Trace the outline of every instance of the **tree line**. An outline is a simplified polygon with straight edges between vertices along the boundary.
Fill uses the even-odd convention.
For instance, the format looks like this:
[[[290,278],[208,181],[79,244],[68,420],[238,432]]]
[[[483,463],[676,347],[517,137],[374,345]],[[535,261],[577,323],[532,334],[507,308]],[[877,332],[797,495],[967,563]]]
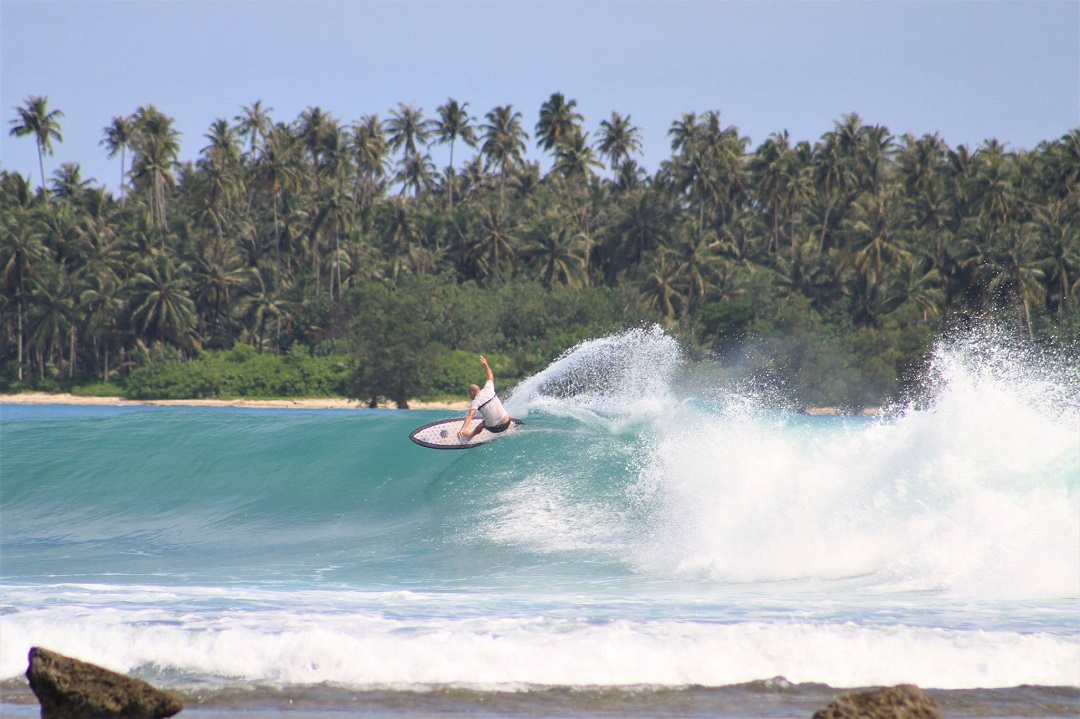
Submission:
[[[820,399],[852,394],[851,386],[825,389],[832,369],[812,355],[826,350],[881,380],[875,396],[896,393],[895,381],[943,329],[992,313],[1007,318],[1032,342],[1054,336],[1075,343],[1073,312],[1080,290],[1080,127],[1029,150],[1010,151],[998,140],[952,148],[937,134],[899,136],[848,113],[816,142],[795,142],[782,130],[755,147],[716,111],[683,113],[668,129],[671,153],[651,175],[640,166],[641,134],[629,115],[613,112],[590,132],[575,100],[556,92],[540,106],[535,125],[509,104],[480,115],[451,98],[431,115],[404,103],[386,113],[346,122],[316,106],[285,122],[257,101],[209,126],[195,162],[180,162],[180,137],[172,118],[148,104],[102,129],[102,149],[117,161],[118,195],[82,177],[78,162],[64,162],[38,186],[19,173],[0,171],[0,380],[11,388],[80,378],[123,379],[165,347],[178,362],[244,344],[261,353],[341,353],[357,360],[350,392],[394,398],[425,389],[423,357],[404,369],[420,380],[389,379],[387,346],[421,345],[427,357],[457,349],[503,353],[510,372],[525,373],[586,334],[642,322],[659,321],[699,349],[781,373],[803,388],[817,381]],[[62,114],[43,97],[28,97],[10,122],[10,134],[36,142],[40,176],[62,138]],[[520,295],[525,314],[545,332],[524,327],[514,311]],[[550,161],[548,170],[526,156],[532,144]],[[442,145],[448,165],[437,169],[431,152]],[[797,352],[777,337],[802,337]]]

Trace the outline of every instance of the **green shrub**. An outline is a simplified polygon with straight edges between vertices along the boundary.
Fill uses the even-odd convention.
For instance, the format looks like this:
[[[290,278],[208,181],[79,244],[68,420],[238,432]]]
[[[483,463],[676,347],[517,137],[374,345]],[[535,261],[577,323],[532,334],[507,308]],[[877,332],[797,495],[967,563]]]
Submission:
[[[272,398],[280,397],[343,396],[351,361],[347,356],[339,355],[313,357],[300,345],[286,355],[260,354],[248,345],[238,344],[233,349],[207,354],[200,359],[182,363],[170,359],[154,360],[131,373],[126,383],[124,396],[134,399]]]

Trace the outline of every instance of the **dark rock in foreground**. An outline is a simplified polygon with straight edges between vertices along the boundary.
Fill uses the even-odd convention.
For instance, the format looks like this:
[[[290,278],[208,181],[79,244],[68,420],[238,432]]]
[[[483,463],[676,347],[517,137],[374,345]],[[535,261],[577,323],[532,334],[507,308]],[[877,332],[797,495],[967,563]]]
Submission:
[[[172,693],[160,690],[141,680],[129,677],[34,646],[29,652],[29,665],[26,675],[32,690],[40,702],[42,719],[158,719],[175,715],[184,708],[180,699]]]
[[[848,693],[836,699],[826,707],[813,714],[813,719],[943,719],[941,714],[932,698],[915,685],[900,685],[873,691]]]

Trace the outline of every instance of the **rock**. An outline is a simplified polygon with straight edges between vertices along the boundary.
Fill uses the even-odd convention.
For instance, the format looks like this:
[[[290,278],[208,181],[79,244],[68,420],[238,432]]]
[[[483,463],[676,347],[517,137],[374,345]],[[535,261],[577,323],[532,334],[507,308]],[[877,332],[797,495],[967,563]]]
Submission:
[[[41,719],[155,719],[173,716],[183,709],[183,704],[175,694],[158,689],[143,681],[34,646],[29,653],[29,666],[26,673],[31,689],[41,703]]]
[[[827,706],[814,714],[812,719],[943,719],[934,700],[916,685],[900,685],[867,692],[853,692],[840,696]]]

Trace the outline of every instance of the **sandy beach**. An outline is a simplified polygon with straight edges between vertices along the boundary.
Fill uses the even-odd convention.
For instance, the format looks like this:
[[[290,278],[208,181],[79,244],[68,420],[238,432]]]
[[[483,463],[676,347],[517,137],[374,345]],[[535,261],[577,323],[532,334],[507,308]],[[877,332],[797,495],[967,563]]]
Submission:
[[[219,407],[318,409],[367,409],[366,403],[340,398],[290,398],[260,400],[252,399],[148,400],[130,400],[118,397],[87,397],[64,393],[29,392],[16,394],[0,395],[0,404],[50,404],[116,406],[136,406],[141,405],[164,406]],[[410,399],[409,409],[467,411],[468,403],[465,399],[454,402],[426,402]],[[395,409],[395,405],[389,402],[379,404],[379,409]]]
[[[366,403],[340,398],[229,399],[147,400],[130,400],[118,397],[90,397],[61,393],[28,392],[16,394],[0,394],[0,404],[44,404],[122,406],[136,406],[141,405],[162,406],[273,408],[363,410],[368,408]],[[422,410],[442,410],[464,412],[468,410],[468,400],[459,401],[433,401],[409,400],[409,409]],[[814,416],[838,416],[846,413],[837,407],[810,407],[802,410],[803,414]],[[863,416],[881,416],[882,410],[877,407],[868,407],[854,413]],[[379,409],[397,409],[393,403],[384,401],[379,404]]]

